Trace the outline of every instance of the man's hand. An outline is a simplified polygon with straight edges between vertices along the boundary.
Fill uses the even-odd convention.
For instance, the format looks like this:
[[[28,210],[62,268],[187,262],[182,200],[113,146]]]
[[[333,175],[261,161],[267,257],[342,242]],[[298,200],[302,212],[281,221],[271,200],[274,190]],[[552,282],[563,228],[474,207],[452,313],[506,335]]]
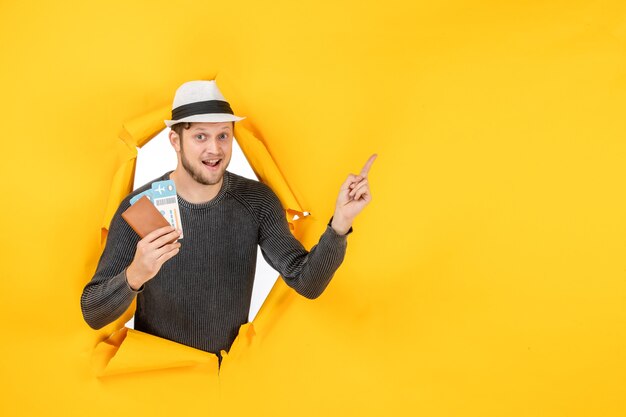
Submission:
[[[355,218],[372,199],[367,176],[378,154],[373,154],[368,160],[359,175],[350,174],[346,180],[342,185],[337,199],[335,211],[331,226],[337,233],[342,235],[348,232]]]
[[[146,282],[154,277],[159,271],[162,265],[178,253],[181,245],[176,239],[180,236],[181,232],[170,226],[165,226],[151,232],[138,242],[134,259],[127,269],[126,274],[129,285],[136,291]]]

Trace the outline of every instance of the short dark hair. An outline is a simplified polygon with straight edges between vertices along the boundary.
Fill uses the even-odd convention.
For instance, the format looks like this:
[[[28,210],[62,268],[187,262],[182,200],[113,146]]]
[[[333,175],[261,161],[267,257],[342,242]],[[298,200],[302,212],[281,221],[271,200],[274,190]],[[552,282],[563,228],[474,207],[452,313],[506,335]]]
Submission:
[[[171,128],[182,140],[182,135],[183,129],[187,130],[191,127],[191,123],[189,122],[184,122],[182,123],[178,123],[171,126]]]

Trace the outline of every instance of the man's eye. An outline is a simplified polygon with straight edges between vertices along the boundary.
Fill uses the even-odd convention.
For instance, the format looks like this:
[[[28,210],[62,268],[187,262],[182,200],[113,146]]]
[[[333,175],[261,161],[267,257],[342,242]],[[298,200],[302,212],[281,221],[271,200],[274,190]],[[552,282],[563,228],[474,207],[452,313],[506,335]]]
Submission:
[[[197,136],[196,134],[196,139],[200,140],[204,139],[204,135],[200,134],[198,134]]]
[[[227,139],[228,135],[227,137],[227,134],[221,134],[220,137],[220,139],[224,140]]]

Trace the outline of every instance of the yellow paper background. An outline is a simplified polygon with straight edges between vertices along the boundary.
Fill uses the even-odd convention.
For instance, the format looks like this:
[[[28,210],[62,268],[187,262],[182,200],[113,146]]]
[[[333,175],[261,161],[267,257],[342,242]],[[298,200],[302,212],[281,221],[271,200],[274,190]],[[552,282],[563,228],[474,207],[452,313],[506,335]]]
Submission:
[[[617,416],[626,414],[626,267],[625,177],[626,8],[621,1],[496,2],[459,0],[447,2],[180,2],[114,1],[95,3],[3,2],[0,6],[3,213],[0,230],[0,309],[2,316],[0,415],[242,415]],[[168,107],[176,88],[186,80],[215,78],[237,113],[248,117],[242,126],[263,142],[297,203],[314,215],[298,222],[297,234],[309,248],[317,240],[332,212],[337,191],[348,172],[357,172],[373,151],[380,155],[369,175],[374,201],[356,221],[345,261],[325,293],[315,302],[300,298],[279,281],[253,324],[243,327],[218,376],[204,354],[197,365],[96,377],[93,365],[95,347],[119,326],[119,322],[94,332],[82,320],[79,301],[82,288],[93,274],[102,248],[101,230],[114,190],[129,189],[135,151],[127,137],[149,139],[130,122]],[[150,349],[170,349],[144,339]]]

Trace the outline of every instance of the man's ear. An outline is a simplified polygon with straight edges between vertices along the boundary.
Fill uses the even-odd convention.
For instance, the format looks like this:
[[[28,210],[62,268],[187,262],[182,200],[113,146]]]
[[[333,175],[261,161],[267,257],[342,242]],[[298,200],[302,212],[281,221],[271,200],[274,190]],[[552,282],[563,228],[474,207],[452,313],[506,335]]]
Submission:
[[[174,130],[170,130],[169,135],[169,139],[171,144],[177,153],[180,152],[180,142],[181,138],[179,136]]]

